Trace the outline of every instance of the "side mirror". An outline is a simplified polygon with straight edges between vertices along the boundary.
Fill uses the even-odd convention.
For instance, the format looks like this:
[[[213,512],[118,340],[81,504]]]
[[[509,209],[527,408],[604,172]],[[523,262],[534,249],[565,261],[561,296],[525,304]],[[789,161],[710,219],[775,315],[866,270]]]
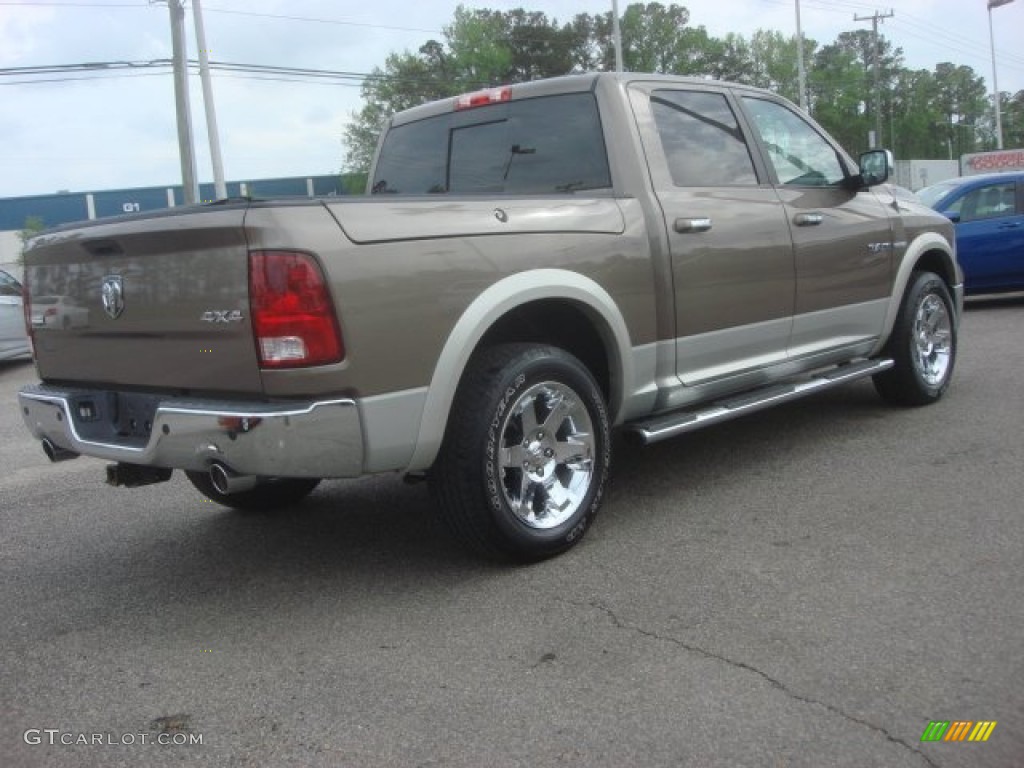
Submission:
[[[859,170],[862,183],[866,187],[877,185],[885,182],[889,177],[894,165],[893,156],[889,150],[878,149],[862,153],[859,158]]]
[[[961,219],[961,215],[959,212],[951,210],[942,212],[943,217],[944,216],[954,223],[959,223]]]

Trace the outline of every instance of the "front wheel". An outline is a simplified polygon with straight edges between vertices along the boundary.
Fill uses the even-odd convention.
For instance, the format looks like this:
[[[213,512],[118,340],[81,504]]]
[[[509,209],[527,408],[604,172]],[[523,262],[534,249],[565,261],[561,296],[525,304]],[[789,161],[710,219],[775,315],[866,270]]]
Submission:
[[[949,385],[954,367],[957,348],[957,324],[956,311],[946,283],[937,274],[920,271],[912,281],[906,292],[890,337],[882,354],[891,357],[895,363],[892,368],[874,377],[875,388],[883,398],[895,404],[915,406],[931,404],[941,398]]]
[[[430,474],[432,492],[444,520],[462,543],[483,554],[527,561],[549,557],[569,549],[581,539],[602,503],[610,462],[610,427],[604,396],[588,369],[576,358],[560,348],[509,343],[484,350],[473,358],[456,393],[440,455]]]

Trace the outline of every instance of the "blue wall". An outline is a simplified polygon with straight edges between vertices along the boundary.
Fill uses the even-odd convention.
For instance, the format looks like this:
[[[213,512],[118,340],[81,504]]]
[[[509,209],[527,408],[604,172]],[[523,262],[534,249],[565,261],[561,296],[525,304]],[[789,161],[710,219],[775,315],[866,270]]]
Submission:
[[[0,231],[22,230],[29,217],[38,217],[47,228],[88,218],[87,193],[64,193],[49,195],[7,198],[0,198]],[[93,193],[96,218],[115,216],[133,212],[164,209],[168,207],[167,187],[147,187],[143,188],[98,191]],[[241,183],[246,183],[249,196],[260,198],[307,196],[307,177],[292,177],[227,183],[228,197],[239,197]],[[315,196],[346,195],[342,176],[337,175],[311,177]],[[214,184],[200,184],[200,201],[215,200]],[[176,206],[184,204],[182,187],[172,187]]]
[[[59,194],[52,195],[0,199],[0,231],[24,229],[26,219],[35,216],[42,218],[45,224],[49,226],[61,223],[86,219],[88,215],[85,194]]]

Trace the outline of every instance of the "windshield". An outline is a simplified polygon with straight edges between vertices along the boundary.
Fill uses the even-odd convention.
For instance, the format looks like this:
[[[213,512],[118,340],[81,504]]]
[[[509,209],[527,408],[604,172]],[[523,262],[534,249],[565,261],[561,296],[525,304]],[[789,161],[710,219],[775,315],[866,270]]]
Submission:
[[[924,204],[930,207],[934,207],[937,202],[958,186],[958,181],[950,181],[935,184],[918,191],[917,195]]]

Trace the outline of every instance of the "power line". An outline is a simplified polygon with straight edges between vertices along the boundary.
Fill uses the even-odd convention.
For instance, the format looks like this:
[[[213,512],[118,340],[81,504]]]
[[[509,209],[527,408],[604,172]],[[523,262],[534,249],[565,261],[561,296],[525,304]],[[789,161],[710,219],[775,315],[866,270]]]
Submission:
[[[437,35],[443,34],[442,30],[379,24],[338,19],[259,12],[213,7],[205,7],[206,12],[261,18],[337,25],[432,34]],[[0,0],[0,6],[30,6],[80,8],[128,8],[147,9],[151,7],[148,3],[137,3],[122,2],[102,3],[90,2],[84,3],[68,2],[64,0]]]
[[[116,61],[0,68],[0,84],[29,84],[35,82],[54,82],[129,76],[124,70],[167,69],[174,63],[169,59],[155,59],[147,61]],[[210,68],[224,74],[221,76],[260,75],[257,79],[269,80],[271,75],[283,80],[295,82],[338,81],[346,85],[360,85],[368,80],[378,80],[415,85],[436,83],[434,78],[401,77],[377,72],[371,73],[221,61],[210,61]],[[45,80],[35,79],[4,82],[4,78],[12,76],[29,76],[34,75],[62,74],[69,77]],[[489,85],[489,81],[476,81],[460,79],[457,83],[467,86]],[[188,63],[191,70],[198,68],[198,60],[190,59]],[[138,73],[143,74],[166,74],[162,73]],[[74,77],[79,72],[84,76]]]
[[[312,83],[350,87],[360,87],[367,81],[384,81],[401,84],[420,85],[437,83],[435,79],[390,75],[382,72],[370,73],[219,61],[212,61],[209,66],[223,78],[285,82]],[[158,59],[138,62],[94,62],[78,64],[42,65],[23,67],[0,68],[0,85],[18,85],[150,76],[165,76],[168,72],[145,72],[140,70],[170,68],[171,59]],[[832,78],[828,79],[830,87],[851,87],[864,83],[861,77]],[[33,75],[62,74],[66,77],[7,80],[6,77]],[[467,88],[491,85],[488,81],[463,80],[454,81]],[[198,65],[197,60],[189,60],[190,71],[194,75]]]
[[[223,74],[218,76],[227,79],[235,79],[255,81],[297,83],[341,87],[361,87],[362,84],[357,82],[314,80],[305,79],[300,77],[280,77],[253,75]]]
[[[51,65],[47,67],[25,67],[0,69],[0,85],[20,85],[35,82],[68,82],[72,80],[99,79],[95,78],[78,77],[63,79],[3,81],[3,75],[19,74],[24,75],[55,73],[64,70],[80,71],[86,68],[102,71],[121,66],[141,68],[155,64],[160,65],[161,59],[150,62],[97,62],[72,65]],[[430,80],[398,78],[384,74],[273,67],[267,70],[262,69],[258,71],[282,76],[282,81],[303,82],[314,82],[313,78],[323,78],[339,80],[357,80],[359,85],[372,78],[389,79],[396,82],[422,83]],[[152,6],[130,3],[74,3],[57,0],[38,0],[30,3],[23,0],[0,0],[0,5],[52,5],[66,7],[150,8]],[[252,15],[269,18],[289,18],[294,20],[324,23],[355,24],[370,27],[384,26],[310,17],[286,16],[209,8],[210,11],[218,10],[245,15]],[[864,7],[859,4],[833,0],[803,0],[804,4],[831,13],[840,13],[839,7]],[[893,21],[902,34],[927,42],[932,42],[927,34],[923,35],[918,31],[897,21]],[[219,62],[217,67],[223,71],[244,71],[255,72],[258,65],[248,65]],[[1000,59],[1008,69],[1016,70],[1021,67],[1015,66],[1018,61],[1024,63],[1024,58],[1010,53],[1000,53]],[[986,58],[980,54],[951,44],[951,42],[935,41],[946,50],[954,50],[979,59]],[[459,81],[468,87],[491,84],[483,81]],[[789,5],[789,0],[762,0],[765,4]],[[241,79],[271,79],[266,77]],[[919,26],[928,27],[926,22]],[[521,37],[522,42],[530,42]],[[169,62],[163,59],[165,65]],[[350,86],[356,84],[344,83]]]
[[[113,8],[124,7],[147,8],[150,6],[145,3],[85,3],[63,2],[56,0],[0,0],[0,5],[5,6],[31,6],[80,7],[84,8],[93,7],[104,8],[108,7]]]
[[[901,34],[945,50],[952,50],[965,56],[987,61],[987,46],[975,40],[967,40],[924,19],[901,11],[913,24],[894,23]],[[380,24],[342,19],[248,11],[208,6],[206,12],[250,17],[321,24],[327,24],[393,31],[412,32],[442,36],[443,30]],[[0,0],[0,6],[47,6],[73,8],[128,8],[147,9],[153,6],[147,3],[113,2],[69,2],[65,0]],[[807,7],[824,12],[844,15],[850,11],[865,10],[870,7],[864,3],[847,0],[802,0]],[[1009,69],[1018,70],[1024,67],[1024,58],[1012,51],[996,50],[1001,62]],[[514,39],[502,37],[499,41],[526,43],[548,41],[536,38],[519,37]],[[765,5],[791,6],[791,0],[761,0]]]
[[[163,72],[149,72],[147,73],[127,73],[123,74],[111,73],[100,75],[89,75],[78,77],[48,78],[28,80],[0,81],[0,86],[8,86],[34,84],[55,83],[63,83],[90,80],[96,80],[120,78],[164,77],[169,73]]]
[[[877,11],[871,16],[862,17],[857,15],[854,16],[854,21],[872,21],[873,53],[873,65],[875,108],[876,132],[871,136],[870,148],[876,147],[881,140],[881,105],[879,63],[880,57],[878,39],[878,25],[880,21],[894,16],[894,12],[890,10],[888,14],[881,14]]]
[[[268,13],[236,10],[212,7],[206,7],[207,12],[262,18],[329,24],[398,31],[404,31],[439,35],[443,34],[441,30],[409,27],[394,26],[342,20]]]
[[[944,51],[952,51],[979,60],[988,61],[988,43],[975,38],[969,39],[934,24],[922,17],[901,11],[901,16],[893,21],[894,26],[901,36],[910,37]],[[850,10],[863,11],[868,7],[864,3],[848,2],[841,0],[801,0],[802,4],[811,9],[835,15],[846,15]],[[1019,71],[1024,69],[1024,58],[1014,50],[996,49],[1001,63],[1008,62],[1007,68]],[[792,0],[760,0],[763,4],[792,7]],[[897,46],[900,40],[889,38],[890,42]]]

